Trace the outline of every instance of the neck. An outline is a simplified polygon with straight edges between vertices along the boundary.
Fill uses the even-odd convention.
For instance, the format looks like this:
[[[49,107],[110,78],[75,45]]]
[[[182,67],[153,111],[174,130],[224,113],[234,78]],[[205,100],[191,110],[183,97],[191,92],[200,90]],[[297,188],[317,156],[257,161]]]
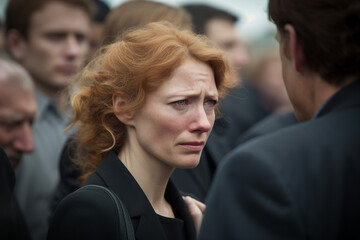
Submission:
[[[137,141],[133,141],[130,133],[127,140],[119,154],[119,157],[124,164],[140,186],[143,191],[157,214],[169,217],[174,217],[171,207],[167,202],[165,198],[165,191],[171,174],[173,169],[166,166],[156,159],[149,158],[143,151],[139,151],[139,147]]]
[[[69,95],[65,90],[53,91],[50,90],[43,87],[38,84],[35,83],[38,90],[40,91],[54,102],[58,108],[58,109],[62,115],[66,114],[68,109],[69,109]]]

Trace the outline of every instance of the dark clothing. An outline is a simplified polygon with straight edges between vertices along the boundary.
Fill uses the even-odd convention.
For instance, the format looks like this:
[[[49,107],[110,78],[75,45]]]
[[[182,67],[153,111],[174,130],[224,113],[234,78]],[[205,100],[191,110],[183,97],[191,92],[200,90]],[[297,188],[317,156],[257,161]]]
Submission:
[[[216,175],[207,200],[207,205],[199,238],[200,240],[223,239],[328,239],[360,239],[360,190],[360,81],[343,88],[330,98],[310,121],[294,125],[256,139],[235,149],[226,156]]]
[[[117,239],[118,222],[113,210],[111,200],[105,196],[95,192],[85,191],[77,191],[68,195],[58,206],[53,217],[48,236],[49,239]],[[158,217],[147,198],[138,184],[127,169],[118,158],[115,152],[110,152],[98,168],[95,173],[90,176],[85,185],[90,184],[105,186],[112,190],[124,203],[130,215],[132,222],[136,239],[167,239],[166,234]],[[165,197],[179,218],[183,220],[186,234],[186,239],[197,239],[193,222],[186,205],[173,183],[170,180],[166,189]]]
[[[294,124],[298,122],[293,112],[289,112],[285,113],[275,113],[271,114],[255,124],[243,134],[240,137],[237,141],[237,146],[238,146],[252,139],[275,131]]]
[[[270,113],[260,104],[258,94],[254,89],[244,86],[246,87],[236,88],[231,90],[223,101],[220,102],[219,108],[222,114],[221,118],[216,120],[212,131],[203,150],[199,164],[196,168],[190,169],[176,169],[171,177],[177,187],[186,195],[191,195],[204,202],[209,189],[210,189],[215,171],[222,158],[236,146],[236,140],[248,129],[254,124],[262,119]]]
[[[0,239],[13,240],[17,239],[22,240],[27,240],[31,239],[29,231],[22,214],[18,204],[14,195],[15,175],[13,169],[9,160],[6,154],[0,146]]]
[[[160,221],[168,239],[173,240],[186,240],[186,235],[184,227],[184,221],[180,219],[176,218],[169,218],[158,215]]]
[[[69,194],[77,190],[80,186],[80,182],[77,180],[81,173],[74,164],[71,159],[75,158],[76,144],[72,135],[66,141],[61,153],[59,162],[60,180],[54,194],[53,199],[50,205],[52,215],[53,214],[57,206],[61,200]]]

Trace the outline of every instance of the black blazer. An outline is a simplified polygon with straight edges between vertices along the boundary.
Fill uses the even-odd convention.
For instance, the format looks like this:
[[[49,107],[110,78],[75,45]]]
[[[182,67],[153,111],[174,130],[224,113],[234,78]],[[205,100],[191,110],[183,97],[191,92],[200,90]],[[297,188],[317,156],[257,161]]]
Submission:
[[[48,239],[113,239],[117,239],[118,222],[115,214],[112,208],[114,206],[109,198],[96,192],[84,191],[75,191],[62,200],[55,211],[50,227],[48,235]],[[95,173],[90,176],[85,185],[90,184],[94,184],[107,187],[113,191],[124,203],[130,215],[132,222],[136,239],[140,240],[145,239],[152,239],[156,240],[167,239],[159,219],[145,195],[140,187],[127,169],[118,158],[115,152],[110,152],[98,168]],[[185,203],[170,179],[166,190],[165,197],[171,205],[173,209],[184,222],[186,234],[186,239],[196,239],[194,224]]]
[[[14,193],[15,175],[9,159],[3,149],[0,146],[0,239],[13,240],[27,240],[32,239],[26,223],[19,206]]]
[[[270,134],[255,139],[237,148],[227,155],[219,168],[208,197],[207,206],[199,236],[199,240],[224,239],[327,239],[360,239],[360,105],[360,80],[343,88],[331,97],[310,121],[299,123]]]

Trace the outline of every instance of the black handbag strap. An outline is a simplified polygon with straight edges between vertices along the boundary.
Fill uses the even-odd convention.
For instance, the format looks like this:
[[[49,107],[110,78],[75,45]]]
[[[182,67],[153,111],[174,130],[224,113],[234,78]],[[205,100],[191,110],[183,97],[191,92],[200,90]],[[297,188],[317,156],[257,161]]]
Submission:
[[[133,228],[130,216],[128,212],[126,207],[116,194],[114,193],[109,189],[105,187],[98,185],[86,185],[81,188],[84,189],[93,190],[103,192],[103,193],[108,195],[113,201],[115,203],[118,215],[120,227],[120,239],[123,240],[135,240]]]

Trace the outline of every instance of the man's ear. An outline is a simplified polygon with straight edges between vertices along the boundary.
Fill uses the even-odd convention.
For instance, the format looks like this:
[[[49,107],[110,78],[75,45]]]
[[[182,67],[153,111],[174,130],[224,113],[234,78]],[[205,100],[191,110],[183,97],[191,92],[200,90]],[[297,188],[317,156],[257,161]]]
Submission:
[[[125,107],[128,103],[128,99],[125,96],[125,94],[119,93],[114,93],[112,99],[114,108],[114,112],[116,116],[120,121],[126,125],[133,126],[133,114],[128,112],[124,112],[124,105]]]
[[[298,72],[302,72],[306,69],[303,49],[298,39],[297,34],[294,28],[291,24],[287,24],[283,27],[286,33],[287,31],[289,40],[291,55],[293,59],[293,66]]]
[[[26,40],[17,30],[13,29],[11,29],[6,35],[6,46],[8,49],[8,50],[12,56],[15,60],[21,63],[26,53],[26,44],[27,44]]]

